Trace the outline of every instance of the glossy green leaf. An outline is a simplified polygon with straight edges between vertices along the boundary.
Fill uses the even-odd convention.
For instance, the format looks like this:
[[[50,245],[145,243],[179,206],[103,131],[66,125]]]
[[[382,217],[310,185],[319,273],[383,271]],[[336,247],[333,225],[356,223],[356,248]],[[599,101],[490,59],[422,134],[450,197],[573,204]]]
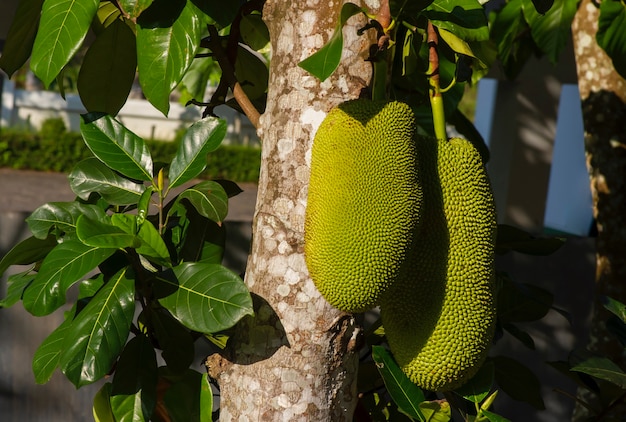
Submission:
[[[152,4],[153,0],[117,0],[122,9],[127,13],[129,18],[136,18],[146,9]]]
[[[226,238],[225,227],[213,221],[203,217],[191,206],[189,206],[184,221],[185,226],[184,235],[180,243],[182,244],[179,253],[179,260],[184,261],[204,262],[208,263],[221,264],[224,254]]]
[[[603,306],[612,313],[619,318],[622,322],[626,323],[626,305],[610,297],[602,297]]]
[[[462,386],[456,389],[455,392],[463,397],[473,403],[480,403],[489,395],[494,379],[494,366],[492,362],[485,362],[474,376],[466,383]]]
[[[44,0],[20,0],[8,31],[0,60],[0,68],[10,77],[19,69],[24,65],[30,56],[37,31],[41,10]]]
[[[387,388],[387,390],[398,407],[401,411],[411,417],[420,421],[426,421],[425,417],[419,408],[419,404],[425,400],[424,394],[418,386],[411,382],[398,366],[389,352],[383,346],[372,346],[372,357],[376,364]]]
[[[82,204],[78,202],[50,202],[39,207],[25,220],[34,236],[39,239],[47,239],[51,229],[54,228],[67,234],[71,234],[75,233],[77,219],[82,215],[97,219],[104,216],[104,212],[97,205]]]
[[[213,394],[208,374],[203,372],[202,376],[200,390],[200,422],[212,422],[213,400]]]
[[[485,416],[489,422],[510,422],[510,420],[506,418],[489,411],[485,410],[481,410],[481,415]]]
[[[557,251],[565,242],[565,238],[555,237],[536,237],[516,227],[504,224],[499,224],[497,232],[496,249],[496,253],[502,254],[513,251],[530,255],[540,255],[542,256],[551,254]]]
[[[113,248],[117,249],[130,247],[137,248],[142,244],[139,238],[132,234],[127,233],[109,222],[105,222],[100,220],[94,220],[81,215],[77,221],[77,237],[84,245],[102,248]]]
[[[106,249],[87,246],[74,239],[60,244],[51,251],[43,261],[39,271],[33,282],[25,291],[23,297],[23,302],[25,309],[35,316],[47,315],[57,309],[65,303],[65,296],[67,289],[92,270],[108,257],[112,255],[115,249]]]
[[[110,382],[104,384],[94,397],[94,399],[92,411],[95,422],[116,422],[111,408],[110,400],[110,396],[112,385]]]
[[[495,18],[491,26],[491,36],[497,47],[499,58],[503,65],[506,76],[510,79],[514,79],[519,73],[530,56],[535,53],[537,47],[530,34],[529,28],[522,11],[522,0],[510,0],[505,4],[503,8],[496,13]]]
[[[242,17],[240,23],[240,34],[243,41],[246,44],[251,48],[256,51],[262,50],[269,44],[270,40],[269,31],[260,14],[249,14]]]
[[[262,58],[239,45],[238,50],[237,59],[235,63],[235,72],[238,82],[240,82],[242,88],[250,100],[256,100],[263,97],[266,93],[268,85],[269,75],[269,71],[266,62]]]
[[[424,13],[433,23],[436,27],[445,29],[460,37],[466,41],[483,41],[489,39],[489,30],[488,23],[484,9],[480,2],[476,0],[434,0],[426,9]]]
[[[206,168],[207,160],[207,154],[218,148],[225,136],[227,131],[227,123],[224,119],[208,116],[198,121],[194,122],[186,132],[179,145],[178,150],[171,163],[169,171],[170,189],[179,186],[196,177]]]
[[[151,181],[153,176],[153,163],[147,146],[144,140],[129,130],[119,122],[110,116],[98,113],[82,114],[81,125],[81,133],[85,142],[94,155],[110,168],[132,179]]]
[[[451,422],[451,409],[450,404],[446,401],[424,401],[419,404],[419,409],[423,414],[425,418],[424,420],[430,422]]]
[[[541,394],[541,385],[538,379],[532,371],[516,360],[505,356],[496,356],[489,359],[494,363],[495,371],[495,379],[501,390],[513,399],[525,402],[540,410],[546,409]]]
[[[116,19],[99,34],[89,48],[83,60],[78,76],[77,85],[81,100],[87,111],[92,112],[103,112],[115,116],[125,103],[130,92],[135,78],[137,62],[134,31],[120,19]]]
[[[218,183],[213,181],[204,181],[183,191],[178,197],[179,201],[185,199],[191,203],[201,215],[218,223],[224,220],[228,211],[228,197],[222,186]]]
[[[72,318],[66,318],[38,347],[34,355],[32,363],[32,369],[35,376],[35,380],[37,384],[44,384],[48,382],[52,376],[59,363],[61,355],[64,349],[64,342],[70,328],[72,322]]]
[[[171,372],[175,374],[185,372],[190,366],[194,359],[194,341],[190,333],[181,323],[166,312],[151,312],[151,321],[155,336],[162,351],[162,356]]]
[[[193,422],[200,421],[201,416],[201,412],[204,408],[201,402],[203,382],[203,376],[199,372],[188,369],[184,376],[178,379],[169,387],[164,396],[164,400],[165,406],[172,421],[189,422]]]
[[[565,47],[571,36],[571,25],[575,14],[577,10],[577,2],[569,0],[555,0],[551,8],[543,15],[537,12],[535,6],[531,0],[523,0],[523,13],[531,29],[531,34],[534,40],[541,50],[546,54],[550,61],[555,65],[558,60],[561,52]]]
[[[97,13],[92,22],[92,26],[91,27],[97,37],[110,25],[121,17],[121,12],[116,5],[111,1],[105,0],[100,2]]]
[[[158,300],[171,314],[189,329],[203,333],[214,333],[231,327],[244,316],[253,314],[252,301],[249,291],[239,276],[221,265],[201,263],[184,263],[173,268],[175,279],[161,279],[164,288],[176,289],[174,293]]]
[[[7,292],[5,297],[0,302],[0,308],[7,308],[14,305],[17,301],[21,300],[24,291],[33,281],[36,275],[31,268],[26,271],[9,276],[7,280]]]
[[[84,200],[88,200],[90,194],[95,192],[101,195],[104,200],[113,205],[123,205],[136,204],[146,188],[143,184],[136,183],[120,175],[112,170],[106,165],[96,158],[91,157],[79,162],[68,176],[70,187],[75,194]]]
[[[59,363],[62,371],[66,376],[77,388],[84,385],[95,382],[105,376],[110,370],[126,342],[134,314],[135,304],[135,291],[134,280],[128,278],[127,269],[123,269],[108,281],[74,319],[67,334],[62,355]]]
[[[240,1],[228,1],[228,2],[217,0],[191,0],[198,8],[214,21],[222,28],[229,26],[233,22],[239,11],[240,5]]]
[[[158,377],[156,355],[150,340],[145,335],[138,335],[130,340],[126,345],[117,362],[110,399],[112,408],[116,421],[121,422],[149,421],[156,405],[157,395],[157,385]]]
[[[44,258],[57,244],[57,242],[54,236],[48,236],[47,238],[41,239],[34,237],[30,237],[23,240],[13,247],[4,255],[0,261],[0,276],[12,265],[26,265],[34,263]]]
[[[319,50],[298,64],[301,68],[305,70],[322,81],[326,80],[336,69],[339,65],[343,49],[343,35],[342,31],[343,27],[349,18],[361,12],[366,12],[354,3],[345,3],[342,7],[339,21],[331,37],[325,45]]]
[[[200,17],[200,12],[191,2],[168,0],[157,0],[138,18],[137,34],[138,68],[141,87],[146,97],[158,110],[167,115],[170,107],[169,98],[171,92],[181,80],[185,72],[191,64],[202,37],[203,23]],[[149,13],[150,9],[159,7],[167,8],[175,19],[173,22],[165,22]]]
[[[626,31],[623,30],[626,26],[626,4],[621,1],[607,1],[600,2],[600,14],[598,22],[598,30],[596,34],[596,39],[598,44],[607,54],[611,58],[615,70],[624,78],[626,78]]]
[[[145,221],[140,227],[136,235],[142,244],[136,250],[136,252],[150,258],[156,258],[161,263],[170,266],[170,257],[169,252],[165,243],[155,227],[149,221]],[[127,214],[114,214],[111,218],[112,224],[118,227],[125,232],[131,234],[133,233],[134,224],[133,224],[135,217]]]
[[[42,9],[40,23],[34,43],[31,59],[31,67],[36,76],[40,78],[45,86],[49,86],[81,46],[98,8],[99,0],[45,0]]]
[[[609,359],[604,357],[592,357],[576,365],[571,368],[572,371],[581,372],[609,382],[623,389],[626,389],[626,373],[613,362]]]

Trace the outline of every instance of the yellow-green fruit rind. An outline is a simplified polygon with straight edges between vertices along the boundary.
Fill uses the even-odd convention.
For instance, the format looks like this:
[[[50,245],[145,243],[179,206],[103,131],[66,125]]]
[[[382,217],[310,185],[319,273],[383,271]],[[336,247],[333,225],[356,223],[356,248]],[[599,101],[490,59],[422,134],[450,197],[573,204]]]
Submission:
[[[415,138],[415,117],[409,106],[400,102],[373,101],[360,99],[346,102],[331,110],[319,127],[314,138],[311,155],[311,168],[305,224],[305,258],[311,278],[325,299],[336,308],[348,312],[362,312],[375,306],[381,294],[396,278],[409,248],[418,223],[421,200],[421,189],[418,181]]]
[[[474,375],[486,357],[495,327],[494,258],[496,227],[495,204],[487,175],[478,153],[469,142],[461,139],[438,141],[434,139],[423,139],[418,142],[421,180],[424,192],[424,203],[422,209],[422,223],[418,230],[412,260],[414,264],[385,295],[381,302],[381,313],[386,335],[392,352],[397,362],[410,379],[420,387],[433,391],[447,391],[459,387]]]

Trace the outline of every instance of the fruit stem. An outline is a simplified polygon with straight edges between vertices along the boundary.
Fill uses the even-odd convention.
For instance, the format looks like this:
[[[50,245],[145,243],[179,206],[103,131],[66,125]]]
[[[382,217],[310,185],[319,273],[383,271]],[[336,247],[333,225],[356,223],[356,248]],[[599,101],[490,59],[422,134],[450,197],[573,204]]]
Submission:
[[[442,140],[447,140],[445,119],[445,115],[441,90],[440,86],[439,69],[439,60],[437,48],[438,44],[438,35],[431,21],[428,21],[427,38],[429,49],[429,66],[427,74],[429,81],[429,96],[432,110],[434,131],[437,139]]]

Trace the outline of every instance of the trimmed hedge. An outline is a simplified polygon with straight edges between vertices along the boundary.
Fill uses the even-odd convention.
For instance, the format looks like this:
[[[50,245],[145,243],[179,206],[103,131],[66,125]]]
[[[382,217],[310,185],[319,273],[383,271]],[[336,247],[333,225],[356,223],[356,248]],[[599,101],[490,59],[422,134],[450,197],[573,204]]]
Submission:
[[[85,145],[80,134],[67,132],[61,119],[50,119],[45,121],[39,133],[33,133],[0,129],[0,167],[69,173],[77,162],[94,155]],[[222,145],[215,151],[209,154],[207,167],[200,177],[214,179],[226,179],[238,182],[258,182],[261,154],[260,148],[229,145]],[[146,140],[154,161],[169,163],[176,152],[179,141],[158,141]]]

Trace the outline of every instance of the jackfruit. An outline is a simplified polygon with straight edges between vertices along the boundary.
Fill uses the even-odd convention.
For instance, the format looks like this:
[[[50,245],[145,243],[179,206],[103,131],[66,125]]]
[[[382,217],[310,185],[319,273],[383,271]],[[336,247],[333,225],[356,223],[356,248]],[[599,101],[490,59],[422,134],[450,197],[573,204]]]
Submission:
[[[412,236],[419,222],[422,195],[417,173],[416,147],[414,138],[416,127],[415,117],[410,107],[404,103],[359,99],[343,103],[330,111],[316,132],[311,153],[311,168],[305,222],[305,258],[311,278],[320,292],[331,305],[346,312],[361,312],[376,306],[380,296],[397,276],[412,242]]]
[[[382,297],[380,306],[384,329],[391,351],[402,370],[418,386],[431,391],[447,391],[459,387],[475,374],[486,357],[493,336],[496,318],[495,299],[494,253],[496,230],[495,204],[488,177],[478,152],[468,141],[461,139],[438,141],[434,139],[421,139],[417,146],[424,199],[422,206],[422,222],[417,231],[415,244],[408,259],[412,264],[404,269],[399,279]]]

